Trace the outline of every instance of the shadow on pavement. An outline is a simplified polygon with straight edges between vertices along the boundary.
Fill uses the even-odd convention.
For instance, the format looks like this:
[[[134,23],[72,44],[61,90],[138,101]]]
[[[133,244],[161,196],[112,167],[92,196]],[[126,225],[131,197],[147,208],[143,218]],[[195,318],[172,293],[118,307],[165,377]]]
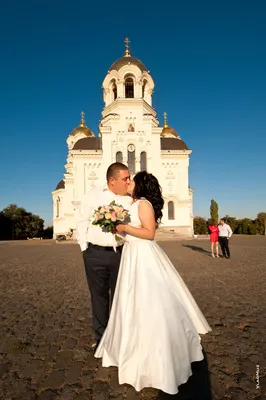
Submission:
[[[196,246],[190,245],[183,245],[183,247],[185,247],[190,248],[190,249],[198,252],[207,254],[211,255],[211,251],[205,250],[204,248]]]
[[[160,391],[157,400],[212,400],[211,386],[207,358],[206,354],[203,349],[204,360],[197,362],[192,363],[192,375],[187,382],[179,387],[179,392],[175,395],[170,395]]]

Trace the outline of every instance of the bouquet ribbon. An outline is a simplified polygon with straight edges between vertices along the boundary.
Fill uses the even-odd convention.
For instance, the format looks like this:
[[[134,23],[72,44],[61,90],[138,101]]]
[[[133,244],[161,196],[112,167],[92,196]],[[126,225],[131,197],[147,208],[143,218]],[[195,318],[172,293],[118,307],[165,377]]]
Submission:
[[[113,235],[113,241],[112,239],[113,243],[113,248],[116,253],[117,251],[117,241],[115,237],[117,235],[113,234],[112,237]]]

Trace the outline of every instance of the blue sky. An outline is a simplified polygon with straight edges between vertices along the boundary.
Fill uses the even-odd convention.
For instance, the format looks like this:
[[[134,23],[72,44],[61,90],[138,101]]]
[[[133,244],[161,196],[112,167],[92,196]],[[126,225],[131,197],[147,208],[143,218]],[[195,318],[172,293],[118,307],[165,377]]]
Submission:
[[[168,123],[177,130],[181,137],[193,151],[190,163],[190,184],[194,189],[194,214],[208,217],[210,201],[213,197],[220,205],[220,215],[255,218],[257,212],[266,211],[266,32],[265,24],[266,6],[264,1],[226,0],[222,2],[206,1],[165,1],[156,6],[154,1],[127,3],[119,0],[113,3],[104,0],[99,3],[80,0],[33,0],[13,1],[1,3],[0,28],[1,58],[0,69],[0,123],[1,141],[0,210],[13,202],[40,216],[49,224],[52,219],[52,201],[51,192],[63,176],[67,153],[66,139],[73,128],[79,124],[81,110],[85,112],[86,124],[96,133],[103,105],[101,85],[110,65],[124,53],[124,39],[127,35],[131,41],[131,54],[143,61],[150,71],[155,82],[153,103],[162,124],[164,110],[168,113]]]

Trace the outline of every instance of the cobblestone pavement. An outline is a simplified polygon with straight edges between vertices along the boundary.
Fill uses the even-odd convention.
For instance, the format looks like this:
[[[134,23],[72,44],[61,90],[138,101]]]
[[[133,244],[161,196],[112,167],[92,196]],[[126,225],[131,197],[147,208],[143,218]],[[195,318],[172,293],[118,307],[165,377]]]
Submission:
[[[266,237],[244,237],[233,237],[231,242],[232,260],[210,258],[209,240],[199,240],[162,242],[162,246],[172,260],[194,296],[213,329],[211,333],[203,337],[202,341],[206,356],[205,361],[193,365],[193,375],[176,396],[169,396],[152,389],[145,389],[138,394],[128,385],[118,385],[116,368],[102,368],[99,361],[94,358],[91,347],[92,340],[90,300],[81,255],[76,244],[56,244],[52,241],[0,243],[0,301],[1,315],[0,374],[1,380],[0,399],[45,400],[72,400],[143,399],[168,398],[192,400],[225,399],[245,400],[250,399],[266,399],[266,373],[265,367],[266,353],[265,339],[266,323],[265,290],[266,250]]]

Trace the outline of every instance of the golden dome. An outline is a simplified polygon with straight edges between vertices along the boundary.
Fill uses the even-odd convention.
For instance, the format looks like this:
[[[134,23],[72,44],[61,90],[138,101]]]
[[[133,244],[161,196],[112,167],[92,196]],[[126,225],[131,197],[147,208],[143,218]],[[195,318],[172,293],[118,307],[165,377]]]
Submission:
[[[180,138],[180,137],[175,129],[168,125],[167,118],[167,114],[165,111],[164,116],[164,126],[162,131],[161,136],[167,138]]]
[[[140,60],[136,58],[131,56],[129,46],[130,41],[127,37],[124,42],[125,42],[125,47],[126,47],[124,56],[120,58],[113,63],[109,69],[109,71],[115,70],[118,71],[124,66],[129,64],[137,66],[142,72],[146,71],[148,72],[148,71],[144,64]]]
[[[165,127],[164,127],[162,131],[162,136],[165,137],[177,137],[179,136],[176,131],[176,130],[169,126]]]
[[[81,112],[81,124],[72,131],[70,135],[74,136],[78,134],[83,134],[88,137],[93,137],[95,136],[93,132],[85,125],[85,121],[84,116],[85,116],[84,112]]]

